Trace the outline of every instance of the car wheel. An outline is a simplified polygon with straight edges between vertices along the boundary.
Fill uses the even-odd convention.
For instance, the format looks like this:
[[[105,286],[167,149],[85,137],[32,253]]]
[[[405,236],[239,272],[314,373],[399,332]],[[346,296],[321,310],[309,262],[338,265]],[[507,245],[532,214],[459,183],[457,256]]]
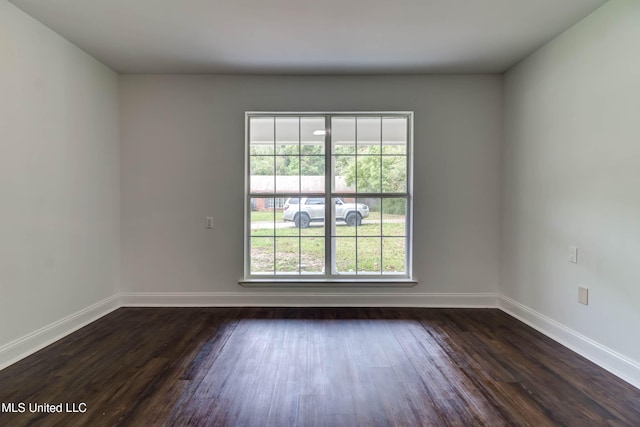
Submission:
[[[310,219],[308,215],[306,214],[300,214],[295,217],[294,222],[296,227],[301,228],[306,228],[308,227],[310,223]]]
[[[357,226],[361,225],[362,219],[361,215],[358,213],[351,212],[346,216],[345,221],[348,226]]]

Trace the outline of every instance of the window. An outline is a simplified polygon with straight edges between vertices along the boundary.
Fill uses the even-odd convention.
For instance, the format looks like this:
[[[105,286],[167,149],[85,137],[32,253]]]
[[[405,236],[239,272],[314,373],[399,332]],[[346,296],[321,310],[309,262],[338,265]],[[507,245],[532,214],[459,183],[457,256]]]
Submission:
[[[267,206],[268,208],[281,209],[283,208],[286,200],[285,198],[278,198],[272,199],[274,198],[268,198],[267,200],[266,198]]]
[[[246,204],[246,224],[245,279],[320,280],[367,279],[390,280],[411,278],[412,134],[412,113],[247,113]]]

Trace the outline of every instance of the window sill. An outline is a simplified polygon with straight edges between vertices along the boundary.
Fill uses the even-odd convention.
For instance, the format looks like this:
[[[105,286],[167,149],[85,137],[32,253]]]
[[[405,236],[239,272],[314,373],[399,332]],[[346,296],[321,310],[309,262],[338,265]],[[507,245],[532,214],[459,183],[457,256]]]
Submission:
[[[277,279],[243,279],[238,282],[240,286],[251,288],[262,287],[337,287],[341,288],[350,287],[414,287],[419,283],[415,280],[411,279],[373,279],[369,278],[365,279]]]

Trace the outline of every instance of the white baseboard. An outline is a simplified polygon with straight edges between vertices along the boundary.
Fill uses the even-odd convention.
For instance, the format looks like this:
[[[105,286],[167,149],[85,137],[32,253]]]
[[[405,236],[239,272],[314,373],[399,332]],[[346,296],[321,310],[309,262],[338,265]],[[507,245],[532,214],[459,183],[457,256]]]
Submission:
[[[499,308],[503,311],[577,353],[615,375],[634,386],[640,389],[640,364],[612,350],[536,311],[505,296],[499,294],[498,299]]]
[[[330,292],[326,293],[308,292],[218,292],[170,293],[124,293],[120,295],[121,306],[154,307],[198,306],[203,307],[357,307],[445,307],[460,308],[469,307],[478,308],[497,307],[497,294],[487,293],[468,294],[412,293],[380,293]]]
[[[108,298],[46,326],[6,344],[0,347],[0,370],[30,355],[104,316],[120,307],[118,295]]]

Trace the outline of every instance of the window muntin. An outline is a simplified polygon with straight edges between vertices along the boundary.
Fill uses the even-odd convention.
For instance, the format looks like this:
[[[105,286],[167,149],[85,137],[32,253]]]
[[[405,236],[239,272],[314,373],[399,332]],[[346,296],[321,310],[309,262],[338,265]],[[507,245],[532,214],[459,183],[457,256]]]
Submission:
[[[247,202],[247,249],[245,253],[245,277],[250,278],[276,278],[314,277],[326,279],[337,278],[411,278],[411,262],[411,118],[411,113],[321,114],[305,114],[247,113],[247,120]]]

